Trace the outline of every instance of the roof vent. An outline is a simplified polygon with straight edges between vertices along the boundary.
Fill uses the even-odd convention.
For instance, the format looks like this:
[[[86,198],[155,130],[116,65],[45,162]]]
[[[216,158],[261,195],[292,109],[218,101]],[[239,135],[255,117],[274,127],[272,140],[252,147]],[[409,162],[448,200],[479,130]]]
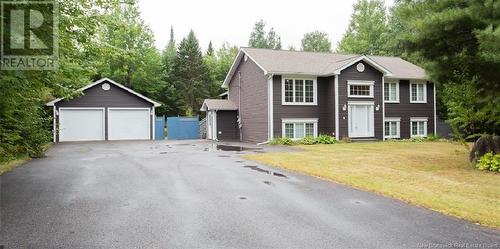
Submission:
[[[359,72],[363,72],[365,69],[365,65],[362,63],[358,63],[356,66],[357,71]]]
[[[110,90],[110,84],[106,83],[102,84],[102,88],[105,92],[106,91]]]

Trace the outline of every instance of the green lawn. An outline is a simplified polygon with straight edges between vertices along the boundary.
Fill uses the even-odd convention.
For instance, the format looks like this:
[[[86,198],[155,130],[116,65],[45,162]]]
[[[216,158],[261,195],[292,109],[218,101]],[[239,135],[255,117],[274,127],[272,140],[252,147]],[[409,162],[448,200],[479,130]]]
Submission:
[[[500,228],[500,174],[496,173],[479,171],[473,168],[467,161],[468,153],[466,148],[460,144],[445,142],[371,142],[367,143],[353,143],[329,145],[318,145],[300,146],[305,151],[294,152],[245,155],[246,158],[270,165],[301,172],[353,186],[357,188],[375,192],[444,213],[492,227]]]

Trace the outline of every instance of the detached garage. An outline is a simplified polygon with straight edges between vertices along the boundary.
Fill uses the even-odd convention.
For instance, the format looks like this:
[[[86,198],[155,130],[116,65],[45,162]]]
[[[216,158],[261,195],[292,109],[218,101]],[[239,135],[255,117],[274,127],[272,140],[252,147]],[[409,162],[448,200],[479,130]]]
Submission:
[[[106,78],[104,78],[84,87],[81,89],[82,95],[72,99],[66,99],[60,98],[46,104],[53,108],[54,122],[54,142],[79,141],[120,140],[145,140],[154,139],[154,127],[155,107],[161,106],[160,104],[118,83]]]

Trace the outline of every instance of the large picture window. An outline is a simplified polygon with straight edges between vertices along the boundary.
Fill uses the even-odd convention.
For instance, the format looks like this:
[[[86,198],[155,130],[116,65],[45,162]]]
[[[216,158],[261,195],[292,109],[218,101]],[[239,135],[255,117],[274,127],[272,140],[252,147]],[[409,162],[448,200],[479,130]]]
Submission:
[[[283,77],[282,84],[282,105],[316,105],[317,101],[317,86],[316,79],[298,78]]]
[[[348,81],[348,97],[355,98],[373,98],[373,94],[374,82],[372,81]]]
[[[300,139],[306,137],[317,137],[317,119],[282,119],[283,137],[294,139]]]
[[[410,127],[411,137],[426,137],[427,135],[427,118],[411,118],[410,121]]]
[[[424,83],[411,83],[410,86],[410,103],[425,103],[427,102],[426,97],[426,84]]]
[[[384,101],[387,103],[399,103],[399,83],[390,82],[388,83],[384,83]]]

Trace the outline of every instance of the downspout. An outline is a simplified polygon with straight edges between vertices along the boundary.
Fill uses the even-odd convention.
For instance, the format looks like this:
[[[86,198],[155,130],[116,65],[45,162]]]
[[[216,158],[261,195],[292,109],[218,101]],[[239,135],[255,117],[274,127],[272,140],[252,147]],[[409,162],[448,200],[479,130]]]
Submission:
[[[241,71],[238,71],[238,120],[239,136],[239,140],[242,141],[242,123],[241,106]]]
[[[339,132],[340,132],[339,121],[339,103],[338,84],[338,74],[336,74],[334,80],[334,88],[335,94],[334,92],[335,97],[334,101],[335,109],[334,107],[335,115],[335,137],[338,142],[340,137]]]

